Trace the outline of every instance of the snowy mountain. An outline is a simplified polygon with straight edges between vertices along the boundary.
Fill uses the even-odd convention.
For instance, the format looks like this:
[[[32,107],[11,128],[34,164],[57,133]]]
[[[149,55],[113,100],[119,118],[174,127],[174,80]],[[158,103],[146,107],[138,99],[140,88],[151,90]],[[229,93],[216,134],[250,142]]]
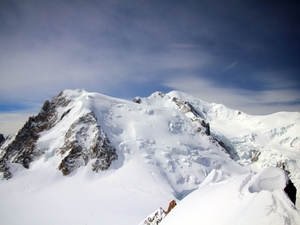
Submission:
[[[4,178],[0,183],[0,221],[10,224],[28,223],[35,224],[152,224],[157,214],[161,224],[175,224],[173,220],[182,221],[177,218],[184,215],[180,212],[190,210],[188,204],[195,209],[210,204],[208,199],[201,204],[203,196],[220,196],[229,190],[227,198],[222,207],[226,207],[226,201],[232,205],[232,211],[227,218],[230,222],[240,213],[247,211],[246,219],[265,218],[270,221],[286,218],[284,223],[277,224],[296,224],[300,219],[300,214],[283,190],[289,179],[281,169],[262,169],[270,166],[283,168],[299,190],[300,184],[299,170],[300,146],[300,113],[281,113],[265,116],[252,116],[227,108],[222,105],[207,103],[181,92],[174,91],[167,94],[156,92],[146,98],[136,97],[132,102],[82,90],[66,90],[45,103],[37,116],[30,117],[22,129],[16,134],[9,137],[0,148],[0,170]],[[166,217],[164,209],[174,198],[178,204]],[[258,203],[263,212],[257,217],[251,209]],[[153,221],[147,223],[147,215],[154,211]],[[222,204],[216,208],[208,207],[211,213],[217,213]],[[262,198],[252,196],[267,192]],[[207,219],[214,216],[206,212]],[[274,213],[265,210],[271,207]]]

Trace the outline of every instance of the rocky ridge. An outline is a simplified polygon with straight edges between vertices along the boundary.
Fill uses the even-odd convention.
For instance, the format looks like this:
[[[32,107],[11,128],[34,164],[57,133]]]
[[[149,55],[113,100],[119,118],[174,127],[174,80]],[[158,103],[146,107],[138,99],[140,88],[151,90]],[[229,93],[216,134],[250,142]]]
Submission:
[[[164,99],[168,99],[175,103],[177,109],[193,122],[195,125],[195,132],[200,134],[209,136],[211,143],[213,143],[217,145],[218,146],[234,160],[238,160],[240,158],[239,157],[236,151],[232,148],[225,144],[222,140],[215,137],[211,134],[210,129],[210,123],[205,121],[206,117],[201,111],[196,109],[190,101],[176,97],[172,97],[167,94],[161,93],[163,92],[156,92],[157,95]],[[139,97],[134,97],[133,102],[140,104],[141,104],[143,100]]]
[[[1,146],[5,141],[4,135],[2,134],[0,134],[0,148]]]
[[[31,162],[40,156],[44,153],[44,151],[35,147],[37,141],[41,132],[51,129],[61,118],[57,118],[57,113],[56,108],[61,107],[66,107],[70,101],[64,98],[62,93],[53,98],[51,102],[46,100],[38,115],[36,116],[29,117],[28,121],[25,124],[16,135],[12,137],[8,140],[1,146],[0,151],[0,171],[3,172],[3,177],[7,179],[11,178],[12,175],[7,164],[7,162],[17,163],[22,164],[25,168],[29,168]]]
[[[29,169],[30,163],[43,155],[47,149],[36,146],[36,144],[42,132],[48,131],[65,118],[69,114],[72,109],[70,104],[72,100],[65,97],[64,92],[62,92],[50,101],[45,101],[38,115],[30,117],[23,127],[18,133],[13,136],[8,138],[4,144],[0,148],[0,170],[3,174],[3,178],[8,179],[12,177],[8,163],[15,163],[22,164],[25,168]],[[61,155],[62,159],[58,167],[62,172],[65,175],[69,174],[81,165],[86,165],[92,159],[92,170],[98,172],[98,170],[104,170],[108,168],[113,160],[118,159],[115,148],[110,143],[104,132],[98,124],[93,112],[89,112],[77,119],[70,127],[65,135],[65,139],[63,145],[57,154]],[[91,136],[87,135],[87,131],[90,131]]]
[[[98,170],[105,170],[109,168],[111,162],[118,159],[115,148],[111,144],[105,133],[97,123],[97,121],[93,112],[91,112],[82,117],[81,117],[72,124],[69,129],[65,135],[64,142],[63,146],[60,149],[59,153],[63,158],[59,166],[59,168],[65,176],[70,173],[80,166],[86,166],[90,159],[92,162],[92,170],[98,172]],[[85,142],[89,143],[86,146]]]

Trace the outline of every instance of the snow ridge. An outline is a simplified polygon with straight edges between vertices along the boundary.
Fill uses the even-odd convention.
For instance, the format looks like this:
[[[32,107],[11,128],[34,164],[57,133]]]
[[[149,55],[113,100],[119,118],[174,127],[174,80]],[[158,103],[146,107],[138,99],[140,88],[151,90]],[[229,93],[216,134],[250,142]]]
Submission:
[[[286,201],[286,196],[283,189],[287,182],[285,172],[279,169],[270,167],[262,170],[257,174],[248,174],[220,180],[219,178],[222,172],[216,170],[212,171],[198,189],[181,201],[161,223],[162,225],[201,224],[222,224],[226,225],[249,224],[271,224],[280,225],[297,224],[300,220],[300,215],[291,201]]]

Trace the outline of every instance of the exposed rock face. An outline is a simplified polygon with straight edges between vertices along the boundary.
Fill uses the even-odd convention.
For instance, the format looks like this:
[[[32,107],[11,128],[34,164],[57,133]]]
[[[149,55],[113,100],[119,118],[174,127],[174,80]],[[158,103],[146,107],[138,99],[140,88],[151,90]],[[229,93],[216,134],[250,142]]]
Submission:
[[[223,141],[216,139],[215,139],[222,148],[229,154],[231,158],[235,160],[239,160],[239,157],[235,150],[226,145]]]
[[[0,159],[0,172],[4,173],[3,174],[3,178],[6,179],[10,179],[12,176],[11,171],[10,173],[9,168],[5,160],[4,159]]]
[[[58,167],[65,176],[77,168],[84,165],[91,161],[91,166],[93,171],[103,170],[108,169],[112,162],[118,158],[115,149],[111,144],[107,136],[98,124],[93,111],[82,116],[73,123],[65,134],[64,142],[58,153],[62,156],[62,160]],[[5,179],[11,178],[12,176],[7,162],[22,164],[27,170],[30,166],[30,163],[44,154],[47,149],[41,149],[36,146],[38,140],[41,132],[49,130],[53,127],[69,114],[72,109],[70,106],[71,100],[65,97],[63,91],[57,96],[50,101],[45,101],[45,102],[37,116],[30,117],[21,130],[12,138],[6,141],[4,145],[0,147],[0,172],[2,172]]]
[[[294,204],[295,206],[296,204],[296,198],[297,190],[293,183],[292,184],[291,180],[289,180],[285,188],[284,189],[285,193],[286,192],[290,199]]]
[[[251,162],[257,162],[261,153],[259,150],[252,150],[252,155]]]
[[[142,100],[141,99],[140,97],[135,97],[133,100],[133,102],[140,104]]]
[[[197,127],[196,131],[199,132],[203,131],[202,133],[207,135],[210,136],[210,124],[205,122],[203,119],[203,115],[196,110],[192,105],[190,102],[182,100],[177,98],[173,98],[172,101],[174,101],[178,107],[181,112],[185,114],[190,113],[192,116],[190,118],[196,125],[197,123]]]
[[[3,135],[4,134],[0,134],[0,148],[3,143],[4,143],[5,139]]]
[[[1,172],[8,172],[9,167],[6,164],[6,162],[21,163],[25,168],[29,168],[30,164],[33,160],[37,158],[44,153],[43,150],[35,148],[36,143],[39,137],[39,133],[43,131],[48,130],[54,126],[59,121],[57,117],[57,107],[65,107],[71,102],[65,98],[61,92],[59,95],[53,98],[51,102],[46,100],[38,115],[30,117],[21,130],[17,134],[15,138],[6,146],[2,146],[1,151],[0,159],[3,165]]]
[[[30,117],[23,127],[18,133],[14,139],[6,147],[2,146],[0,158],[2,166],[0,171],[4,173],[4,178],[9,178],[12,176],[6,176],[5,173],[9,173],[9,168],[6,164],[7,160],[9,162],[18,163],[22,164],[25,168],[29,168],[30,163],[36,158],[43,154],[43,151],[35,148],[35,144],[39,137],[39,133],[52,127],[57,123],[57,115],[56,108],[60,106],[66,106],[70,101],[66,100],[61,93],[57,96],[53,98],[51,102],[46,101],[37,116]]]
[[[144,221],[139,224],[140,225],[158,225],[168,214],[177,204],[175,200],[173,200],[169,203],[168,210],[166,211],[161,208],[161,207],[159,208],[155,211],[149,215],[148,216]]]
[[[152,213],[153,214],[148,215],[147,219],[140,223],[139,225],[157,225],[165,218],[166,214],[166,212],[161,208],[158,209]]]
[[[172,101],[175,102],[181,112],[185,114],[196,124],[197,128],[196,127],[196,132],[204,134],[208,136],[211,136],[210,128],[210,124],[205,122],[204,117],[203,115],[194,108],[190,102],[174,97],[172,99]],[[225,145],[223,141],[216,139],[218,138],[211,137],[211,141],[218,144],[219,146],[223,148],[223,151],[229,154],[231,158],[236,160],[239,158],[235,150],[230,148],[230,147]]]
[[[166,216],[177,204],[175,200],[172,200],[169,204],[168,210],[166,212]]]
[[[118,158],[115,148],[111,144],[109,140],[104,132],[98,124],[95,116],[93,112],[90,112],[73,123],[65,135],[65,139],[64,144],[61,148],[59,153],[64,157],[59,166],[59,168],[65,176],[70,173],[80,166],[85,165],[91,160],[92,162],[91,166],[93,171],[104,170],[108,169],[112,162]]]

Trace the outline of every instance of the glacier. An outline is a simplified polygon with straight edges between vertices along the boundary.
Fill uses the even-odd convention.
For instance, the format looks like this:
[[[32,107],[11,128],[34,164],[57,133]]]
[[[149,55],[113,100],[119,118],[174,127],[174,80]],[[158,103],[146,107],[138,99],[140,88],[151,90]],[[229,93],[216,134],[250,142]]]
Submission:
[[[188,210],[195,214],[187,214],[191,221],[200,221],[198,208],[205,208],[201,217],[212,224],[239,224],[237,218],[242,218],[253,224],[267,224],[276,221],[280,224],[296,224],[300,221],[299,212],[284,192],[285,183],[290,179],[299,190],[300,184],[299,170],[300,166],[300,113],[282,112],[265,116],[254,116],[213,103],[208,103],[182,92],[174,91],[167,93],[156,92],[145,98],[138,97],[131,101],[111,97],[79,89],[64,91],[50,101],[46,101],[38,115],[29,119],[25,130],[9,137],[0,148],[0,170],[6,179],[0,180],[0,209],[1,221],[6,224],[104,224],[143,224],[149,213],[166,207],[171,200],[176,199],[178,204],[165,218],[161,219],[161,224],[177,224],[173,221],[183,221]],[[221,216],[224,210],[228,212],[226,218]],[[266,177],[270,181],[264,183]],[[19,150],[15,146],[22,146]],[[215,214],[220,215],[217,220]],[[224,204],[215,204],[223,201]]]

